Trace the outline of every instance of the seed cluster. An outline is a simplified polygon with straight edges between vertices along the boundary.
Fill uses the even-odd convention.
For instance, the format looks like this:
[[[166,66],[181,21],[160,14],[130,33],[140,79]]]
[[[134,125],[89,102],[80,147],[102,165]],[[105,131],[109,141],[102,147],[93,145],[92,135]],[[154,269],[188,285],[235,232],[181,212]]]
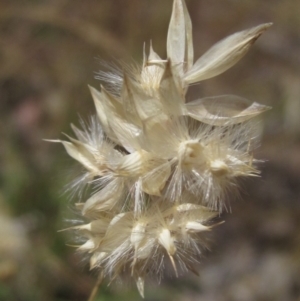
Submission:
[[[245,54],[253,43],[271,24],[265,24],[231,35],[216,44],[194,63],[191,21],[184,0],[174,0],[173,9],[167,40],[167,59],[160,58],[150,45],[149,55],[144,54],[143,66],[132,68],[124,68],[125,72],[102,72],[101,76],[106,82],[108,88],[101,86],[101,91],[90,88],[95,104],[97,115],[82,130],[72,126],[77,139],[69,137],[69,141],[55,140],[62,143],[70,156],[83,165],[85,172],[80,181],[93,187],[93,192],[87,201],[76,204],[82,215],[89,223],[73,227],[86,240],[77,250],[90,254],[90,269],[98,268],[112,280],[127,272],[135,279],[139,292],[143,297],[145,277],[151,274],[160,277],[165,267],[169,265],[177,276],[179,272],[189,270],[194,271],[205,243],[204,234],[214,226],[213,219],[224,209],[226,194],[237,192],[237,178],[258,175],[252,153],[259,139],[259,131],[252,118],[269,108],[237,96],[227,95],[197,99],[187,103],[185,97],[189,85],[215,76],[227,70]]]

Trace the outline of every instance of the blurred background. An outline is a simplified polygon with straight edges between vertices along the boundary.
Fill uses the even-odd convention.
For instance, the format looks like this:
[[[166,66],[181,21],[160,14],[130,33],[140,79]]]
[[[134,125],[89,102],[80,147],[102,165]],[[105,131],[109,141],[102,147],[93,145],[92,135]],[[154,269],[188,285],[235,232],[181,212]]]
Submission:
[[[68,233],[57,233],[71,216],[68,195],[63,193],[65,185],[75,176],[76,164],[67,155],[61,145],[47,143],[41,139],[63,138],[61,132],[70,133],[70,123],[78,124],[79,115],[86,120],[95,112],[87,84],[98,87],[100,82],[94,77],[101,68],[100,60],[142,61],[143,43],[152,40],[154,48],[162,57],[166,57],[165,44],[172,4],[172,0],[0,0],[0,301],[85,301],[95,282],[95,275],[89,272],[87,265],[67,244],[71,239]],[[232,33],[266,22],[274,22],[273,26],[256,42],[248,54],[236,65],[224,74],[193,87],[187,96],[191,99],[222,94],[235,94],[274,107],[261,118],[264,128],[261,148],[255,154],[257,158],[267,160],[261,165],[262,177],[243,181],[242,200],[231,202],[231,212],[223,215],[225,223],[213,230],[211,249],[203,258],[199,277],[190,275],[177,279],[167,279],[159,285],[150,283],[146,288],[146,301],[178,300],[183,301],[277,301],[300,300],[300,32],[300,1],[260,0],[186,0],[193,23],[194,46],[196,59],[218,40]],[[102,285],[96,301],[112,300],[141,300],[134,285]]]

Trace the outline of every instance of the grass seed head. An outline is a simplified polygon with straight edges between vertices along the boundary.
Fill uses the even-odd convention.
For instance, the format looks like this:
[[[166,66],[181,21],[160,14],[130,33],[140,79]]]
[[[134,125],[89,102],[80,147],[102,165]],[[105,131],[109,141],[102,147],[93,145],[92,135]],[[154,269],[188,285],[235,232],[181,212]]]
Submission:
[[[166,265],[170,265],[176,276],[188,270],[195,271],[194,267],[206,246],[203,238],[214,224],[213,220],[223,208],[226,194],[236,191],[237,178],[257,175],[252,150],[259,136],[252,118],[269,108],[237,96],[225,95],[199,99],[186,103],[185,96],[189,85],[222,74],[244,56],[252,44],[271,24],[265,24],[233,34],[216,44],[194,63],[192,25],[184,0],[175,0],[167,37],[167,58],[162,59],[151,47],[148,55],[144,49],[144,59],[141,66],[127,67],[119,70],[99,73],[100,78],[108,83],[108,89],[102,86],[100,91],[90,87],[97,114],[82,130],[72,126],[77,139],[60,140],[69,155],[81,164],[85,170],[84,182],[95,188],[85,202],[77,205],[88,224],[72,227],[85,241],[77,250],[90,255],[90,269],[98,269],[112,280],[128,272],[136,281],[139,292],[143,297],[145,278],[150,275],[160,278]]]

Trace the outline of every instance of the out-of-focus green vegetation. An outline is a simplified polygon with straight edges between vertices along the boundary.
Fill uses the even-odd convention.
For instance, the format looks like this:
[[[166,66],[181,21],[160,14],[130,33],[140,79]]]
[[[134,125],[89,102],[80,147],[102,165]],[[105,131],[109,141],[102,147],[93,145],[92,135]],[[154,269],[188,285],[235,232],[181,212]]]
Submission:
[[[143,43],[152,40],[155,49],[161,56],[165,57],[165,41],[172,4],[172,0],[0,0],[0,7],[0,249],[0,301],[66,301],[85,300],[93,286],[94,279],[87,266],[71,247],[64,245],[71,239],[67,233],[57,233],[65,224],[65,218],[76,218],[69,212],[70,202],[67,194],[63,194],[63,188],[76,174],[73,161],[69,159],[61,146],[44,142],[42,138],[53,139],[61,137],[61,132],[71,133],[69,123],[78,124],[78,114],[84,119],[95,112],[87,85],[100,86],[94,75],[101,67],[98,60],[141,60]],[[226,223],[215,229],[212,238],[212,252],[203,259],[200,277],[188,276],[178,279],[166,279],[159,287],[151,283],[146,289],[146,300],[259,301],[300,300],[300,70],[300,3],[293,0],[277,1],[243,0],[186,0],[194,25],[195,54],[197,58],[215,42],[232,33],[265,22],[274,22],[273,27],[258,40],[246,57],[226,73],[193,87],[189,93],[190,98],[223,94],[237,94],[264,104],[273,106],[273,110],[264,115],[265,131],[261,149],[257,151],[256,157],[269,160],[262,165],[262,178],[243,183],[243,201],[232,201],[232,214],[226,214]],[[134,287],[126,284],[101,287],[97,301],[114,300],[141,300]]]

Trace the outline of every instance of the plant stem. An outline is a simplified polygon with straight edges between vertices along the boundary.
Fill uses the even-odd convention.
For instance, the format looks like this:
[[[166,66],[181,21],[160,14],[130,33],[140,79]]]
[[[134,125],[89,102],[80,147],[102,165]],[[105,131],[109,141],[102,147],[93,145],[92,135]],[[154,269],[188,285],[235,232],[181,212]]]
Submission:
[[[103,272],[100,272],[98,276],[97,280],[94,287],[93,288],[89,297],[88,301],[93,301],[95,297],[103,279]]]

